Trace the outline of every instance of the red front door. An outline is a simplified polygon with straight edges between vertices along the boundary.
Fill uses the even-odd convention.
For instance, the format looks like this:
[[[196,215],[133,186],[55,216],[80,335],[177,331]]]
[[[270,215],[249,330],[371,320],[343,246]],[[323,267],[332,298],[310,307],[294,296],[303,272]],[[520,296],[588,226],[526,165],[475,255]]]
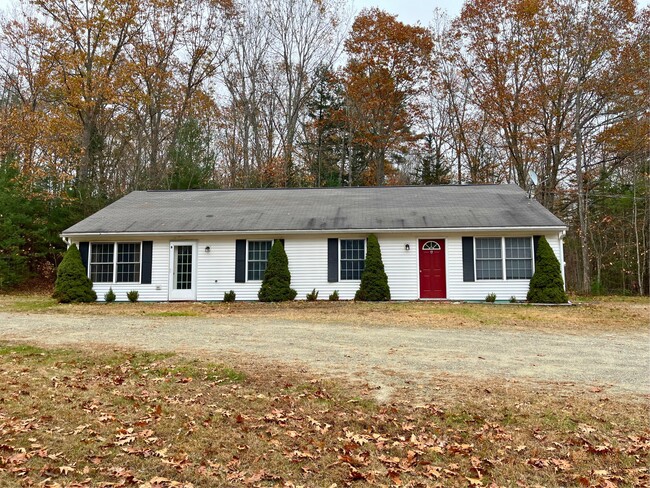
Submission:
[[[420,292],[420,298],[446,298],[445,248],[445,239],[434,239],[432,240],[419,240]]]

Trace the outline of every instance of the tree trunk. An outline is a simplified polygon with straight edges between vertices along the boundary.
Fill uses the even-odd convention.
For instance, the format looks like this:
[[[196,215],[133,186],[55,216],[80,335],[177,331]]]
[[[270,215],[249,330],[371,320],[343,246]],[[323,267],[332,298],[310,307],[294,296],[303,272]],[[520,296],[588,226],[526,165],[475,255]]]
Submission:
[[[634,227],[637,270],[637,282],[639,295],[644,296],[644,286],[642,268],[643,270],[641,259],[641,245],[639,237],[638,216],[637,193],[636,191],[637,187],[637,183],[636,165],[633,166],[633,222]]]
[[[376,182],[377,186],[383,186],[385,178],[384,166],[385,162],[385,151],[382,147],[378,154],[376,165]]]
[[[576,101],[575,129],[576,173],[579,225],[580,231],[582,276],[579,290],[583,293],[588,293],[590,285],[590,266],[589,253],[586,191],[585,193],[582,165],[583,154],[581,117],[582,93],[580,89],[578,90]]]

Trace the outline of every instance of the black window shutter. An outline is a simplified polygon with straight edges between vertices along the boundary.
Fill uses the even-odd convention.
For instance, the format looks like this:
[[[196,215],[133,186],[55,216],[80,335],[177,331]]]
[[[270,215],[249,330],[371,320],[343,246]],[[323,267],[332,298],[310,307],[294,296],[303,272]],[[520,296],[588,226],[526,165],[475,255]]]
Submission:
[[[152,257],[153,241],[142,241],[142,261],[141,284],[152,284]]]
[[[79,250],[81,255],[81,259],[83,264],[86,269],[87,273],[88,272],[89,250],[89,242],[80,242],[79,245]]]
[[[537,235],[536,234],[533,238],[534,254],[533,253],[534,260],[536,260],[539,243],[541,236]]]
[[[467,237],[463,236],[462,239],[463,281],[466,282],[471,282],[475,281],[474,274],[474,258],[473,237]]]
[[[236,249],[235,276],[235,283],[244,283],[246,280],[246,240],[240,239],[242,240],[236,240]]]
[[[328,238],[328,282],[338,282],[339,267],[338,244],[338,238]]]

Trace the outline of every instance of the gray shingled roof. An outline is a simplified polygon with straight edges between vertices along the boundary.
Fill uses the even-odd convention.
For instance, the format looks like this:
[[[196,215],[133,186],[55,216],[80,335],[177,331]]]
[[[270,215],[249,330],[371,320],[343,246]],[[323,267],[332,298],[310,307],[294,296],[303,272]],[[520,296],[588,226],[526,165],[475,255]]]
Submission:
[[[535,200],[528,199],[526,193],[516,185],[465,185],[459,186],[381,187],[298,189],[155,191],[137,191],[126,196],[64,231],[63,235],[100,233],[183,232],[296,231],[374,229],[397,229],[497,227],[564,227],[563,223]]]

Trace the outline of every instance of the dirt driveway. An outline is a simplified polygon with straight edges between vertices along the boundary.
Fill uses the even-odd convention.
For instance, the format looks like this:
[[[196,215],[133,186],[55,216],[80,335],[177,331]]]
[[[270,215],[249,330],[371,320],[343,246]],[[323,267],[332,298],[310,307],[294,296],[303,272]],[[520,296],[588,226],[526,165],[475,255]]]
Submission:
[[[602,388],[614,392],[650,393],[650,339],[646,332],[597,332],[575,335],[548,332],[468,329],[424,329],[382,326],[308,323],[276,319],[250,319],[238,317],[135,317],[8,313],[0,313],[0,340],[26,341],[48,345],[112,345],[151,350],[175,351],[209,357],[218,362],[223,355],[277,361],[330,376],[344,376],[368,382],[377,388],[377,398],[386,400],[406,383],[423,384],[441,375],[463,375],[481,378],[503,378],[541,382],[558,382]]]

